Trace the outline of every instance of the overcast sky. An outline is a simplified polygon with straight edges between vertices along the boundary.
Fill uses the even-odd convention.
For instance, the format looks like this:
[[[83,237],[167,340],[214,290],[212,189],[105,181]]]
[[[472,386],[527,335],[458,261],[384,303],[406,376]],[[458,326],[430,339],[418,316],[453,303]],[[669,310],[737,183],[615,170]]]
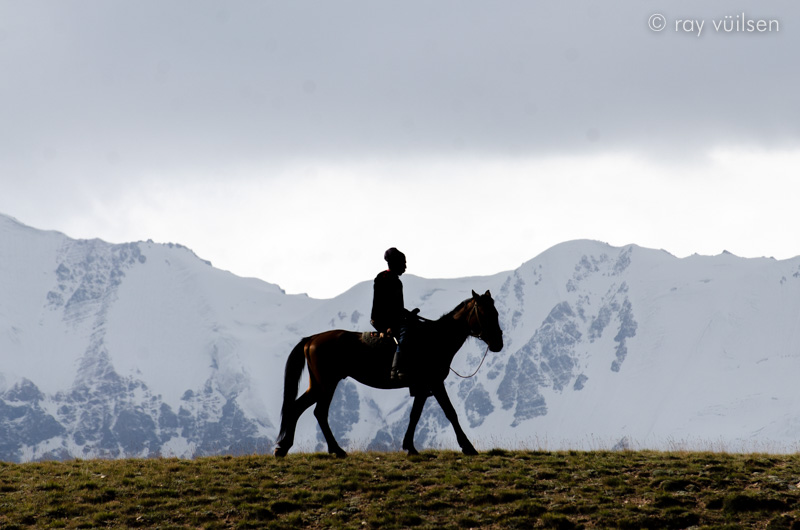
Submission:
[[[98,237],[113,243],[150,239],[184,244],[219,268],[276,283],[289,292],[331,298],[382,270],[384,249],[394,245],[407,253],[409,273],[432,278],[491,274],[513,269],[559,242],[583,238],[664,249],[678,256],[729,251],[740,256],[789,258],[800,254],[798,211],[800,183],[800,5],[796,0],[550,0],[385,0],[72,1],[0,0],[0,211],[36,228],[58,230],[78,239]]]

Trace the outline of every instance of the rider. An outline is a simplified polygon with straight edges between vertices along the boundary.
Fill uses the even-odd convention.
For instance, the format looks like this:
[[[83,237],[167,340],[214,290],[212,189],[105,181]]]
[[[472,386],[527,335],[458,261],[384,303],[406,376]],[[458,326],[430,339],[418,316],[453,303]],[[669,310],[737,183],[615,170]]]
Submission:
[[[394,355],[390,377],[394,380],[402,381],[406,378],[403,345],[407,337],[409,326],[414,322],[414,317],[420,309],[409,311],[404,308],[403,291],[403,285],[399,278],[406,270],[406,259],[403,253],[393,247],[385,251],[384,258],[388,264],[388,270],[383,271],[377,275],[374,281],[374,293],[371,317],[371,323],[379,332],[390,333],[395,337],[397,347]]]

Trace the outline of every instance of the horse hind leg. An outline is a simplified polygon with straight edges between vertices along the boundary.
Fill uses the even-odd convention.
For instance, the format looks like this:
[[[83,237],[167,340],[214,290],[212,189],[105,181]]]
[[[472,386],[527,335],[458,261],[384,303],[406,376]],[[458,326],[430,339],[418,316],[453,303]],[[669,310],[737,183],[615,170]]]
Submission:
[[[274,455],[278,457],[282,457],[286,455],[293,444],[297,423],[301,415],[312,405],[316,402],[316,398],[309,388],[305,393],[295,400],[292,409],[289,414],[282,417],[280,431],[276,444]]]
[[[317,419],[321,430],[328,446],[328,452],[339,458],[343,458],[348,455],[337,443],[328,422],[328,413],[335,389],[332,391],[327,391],[320,397],[314,410],[314,414]]]

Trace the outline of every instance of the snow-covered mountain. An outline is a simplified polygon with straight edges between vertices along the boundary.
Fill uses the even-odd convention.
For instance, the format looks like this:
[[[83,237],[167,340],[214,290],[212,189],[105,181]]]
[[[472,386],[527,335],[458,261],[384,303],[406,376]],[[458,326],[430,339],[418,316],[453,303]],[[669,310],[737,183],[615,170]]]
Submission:
[[[641,447],[779,451],[796,449],[800,431],[800,405],[795,379],[800,370],[800,260],[746,259],[727,254],[679,259],[665,252],[632,246],[618,248],[594,241],[573,241],[554,247],[513,271],[489,276],[439,281],[404,275],[406,307],[420,307],[422,315],[435,319],[476,291],[492,290],[505,334],[505,350],[489,355],[478,375],[471,379],[447,378],[449,391],[467,432],[477,447],[581,448]],[[369,330],[371,278],[330,301],[285,294],[278,286],[216,269],[180,245],[143,242],[113,245],[97,240],[73,240],[62,234],[35,230],[0,214],[0,460],[23,461],[45,458],[197,455],[271,451],[278,429],[284,359],[301,337],[331,328]],[[347,380],[340,384],[330,412],[332,428],[344,449],[399,449],[412,401],[405,390],[375,390]],[[429,400],[417,431],[417,447],[457,447],[451,427],[434,400]],[[298,423],[297,450],[325,448],[310,411]],[[478,365],[486,347],[471,338],[454,360],[454,369],[467,374]]]

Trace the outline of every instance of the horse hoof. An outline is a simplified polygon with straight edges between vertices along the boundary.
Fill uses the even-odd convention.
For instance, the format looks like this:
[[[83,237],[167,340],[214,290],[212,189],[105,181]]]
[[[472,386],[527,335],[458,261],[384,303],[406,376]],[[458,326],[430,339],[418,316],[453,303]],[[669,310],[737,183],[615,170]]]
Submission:
[[[344,450],[340,449],[331,451],[329,452],[332,454],[337,458],[342,459],[347,457],[348,455]]]
[[[419,454],[415,447],[404,447],[405,451],[406,449],[407,451],[408,456],[418,456]]]
[[[479,454],[477,450],[473,447],[470,447],[462,449],[463,454],[469,456],[475,456]]]
[[[273,453],[275,457],[276,457],[280,458],[285,457],[288,452],[289,451],[278,447],[276,447]]]

